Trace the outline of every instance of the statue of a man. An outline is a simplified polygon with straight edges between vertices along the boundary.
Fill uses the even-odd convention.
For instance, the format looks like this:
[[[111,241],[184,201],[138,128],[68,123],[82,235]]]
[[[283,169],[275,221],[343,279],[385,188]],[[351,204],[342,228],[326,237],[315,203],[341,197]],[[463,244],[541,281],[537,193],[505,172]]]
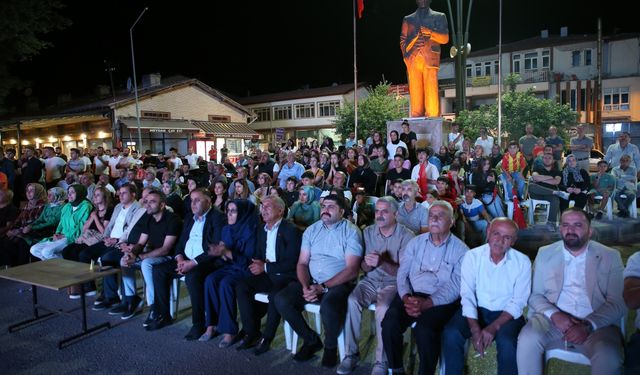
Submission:
[[[404,17],[400,37],[400,46],[407,69],[412,117],[436,117],[440,115],[437,75],[440,63],[440,45],[448,43],[449,39],[448,23],[445,14],[429,9],[431,0],[416,0],[418,9],[413,13]]]

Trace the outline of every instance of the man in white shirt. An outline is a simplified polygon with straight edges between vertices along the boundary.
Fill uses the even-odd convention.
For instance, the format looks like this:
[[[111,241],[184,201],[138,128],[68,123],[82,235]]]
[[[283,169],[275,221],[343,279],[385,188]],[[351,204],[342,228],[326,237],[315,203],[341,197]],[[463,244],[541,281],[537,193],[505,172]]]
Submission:
[[[589,218],[583,209],[569,208],[561,214],[560,229],[562,240],[539,249],[535,260],[532,292],[529,301],[529,321],[521,331],[518,339],[517,360],[519,374],[542,374],[544,367],[544,351],[554,348],[570,348],[585,355],[591,361],[591,374],[620,374],[622,370],[622,337],[618,323],[626,310],[623,299],[623,267],[619,251],[607,247],[589,239],[592,233]]]
[[[95,166],[95,175],[100,176],[98,175],[104,174],[108,175],[109,157],[105,155],[103,146],[99,146],[97,149],[96,154],[93,158],[93,163]]]
[[[479,129],[479,133],[480,135],[476,140],[474,144],[475,145],[480,145],[483,149],[483,155],[490,155],[494,144],[494,138],[488,135],[487,133],[487,129],[483,127]]]
[[[44,154],[45,158],[44,162],[46,175],[45,173],[46,188],[49,189],[56,186],[62,177],[62,169],[66,166],[66,162],[61,158],[55,155],[54,147],[44,147]]]
[[[462,146],[464,139],[464,133],[461,131],[459,131],[459,124],[454,121],[451,125],[451,130],[448,134],[448,142],[446,145],[449,149],[462,150]]]
[[[477,353],[484,356],[486,350],[495,339],[498,353],[498,373],[503,374],[517,374],[516,351],[518,334],[525,323],[523,311],[530,293],[531,283],[531,263],[527,256],[512,248],[517,239],[518,227],[514,221],[506,218],[497,218],[492,221],[488,231],[488,243],[471,250],[464,256],[461,269],[461,308],[448,323],[443,332],[443,349],[446,374],[462,374],[465,360],[465,341],[470,338]]]
[[[122,157],[119,154],[119,149],[115,147],[111,150],[111,156],[108,161],[110,176],[112,180],[119,178],[118,167],[120,161]]]
[[[171,148],[170,151],[170,157],[168,160],[172,163],[173,167],[172,172],[179,170],[183,163],[180,157],[178,157],[177,151],[175,148]]]
[[[189,169],[192,170],[198,169],[198,163],[203,159],[198,154],[194,153],[194,151],[192,147],[190,147],[189,146],[187,155],[185,157],[189,165]]]

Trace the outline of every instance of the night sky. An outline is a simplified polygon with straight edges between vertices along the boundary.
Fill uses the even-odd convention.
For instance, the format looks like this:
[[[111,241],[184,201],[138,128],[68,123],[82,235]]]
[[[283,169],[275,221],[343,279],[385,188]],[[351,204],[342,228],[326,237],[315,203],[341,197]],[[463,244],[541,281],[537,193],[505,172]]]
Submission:
[[[116,89],[123,88],[132,71],[129,37],[129,28],[146,5],[150,8],[134,29],[137,79],[144,73],[160,72],[164,77],[179,74],[196,78],[235,97],[296,89],[306,85],[317,87],[338,83],[353,82],[352,39],[352,4],[349,0],[211,1],[75,1],[61,0],[68,5],[62,13],[74,23],[68,29],[44,36],[55,45],[27,63],[23,63],[14,71],[23,79],[31,82],[33,95],[41,98],[41,108],[52,102],[58,94],[71,93],[76,97],[90,92],[99,84],[110,84],[104,60],[108,60],[115,67],[114,78]],[[636,22],[634,12],[619,5],[614,9],[586,6],[591,3],[574,0],[503,0],[503,43],[538,35],[542,29],[549,29],[550,34],[559,34],[560,26],[568,26],[570,34],[596,33],[596,19],[602,16],[604,33],[640,31],[640,23]],[[359,80],[375,84],[384,78],[391,83],[405,83],[406,79],[398,41],[402,17],[416,9],[414,0],[366,0],[363,18],[358,21],[358,56]],[[470,41],[474,50],[495,46],[498,42],[498,0],[474,0],[471,18]],[[432,9],[447,12],[447,0],[433,0]],[[14,96],[14,100],[19,103],[20,95]],[[455,11],[456,0],[451,0]]]

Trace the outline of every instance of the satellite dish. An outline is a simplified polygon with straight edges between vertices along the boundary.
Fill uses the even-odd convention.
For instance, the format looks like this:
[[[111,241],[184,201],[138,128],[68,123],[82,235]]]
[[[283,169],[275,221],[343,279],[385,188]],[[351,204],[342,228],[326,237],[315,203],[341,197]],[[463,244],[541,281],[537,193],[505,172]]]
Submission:
[[[127,90],[128,92],[132,92],[132,86],[133,86],[131,77],[130,76],[127,80]]]

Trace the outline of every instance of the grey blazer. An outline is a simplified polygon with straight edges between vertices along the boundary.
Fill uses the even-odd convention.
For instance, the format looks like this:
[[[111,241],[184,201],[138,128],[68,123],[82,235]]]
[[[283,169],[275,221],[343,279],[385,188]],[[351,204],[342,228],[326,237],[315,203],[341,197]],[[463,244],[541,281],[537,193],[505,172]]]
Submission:
[[[132,204],[125,218],[124,232],[120,239],[120,242],[126,242],[130,231],[133,227],[141,215],[140,214],[136,215],[140,210],[144,211],[139,202],[135,200]],[[116,219],[122,210],[124,206],[120,203],[115,206],[110,222],[107,227],[104,232],[104,238],[109,238],[116,221]]]
[[[618,324],[626,309],[622,296],[623,288],[623,266],[619,252],[594,241],[590,241],[588,245],[586,264],[586,289],[593,311],[586,319],[594,323],[599,328],[614,324]],[[532,292],[529,301],[529,317],[536,313],[544,313],[548,311],[560,311],[556,306],[564,281],[564,257],[562,240],[540,248],[535,260],[534,267]]]

